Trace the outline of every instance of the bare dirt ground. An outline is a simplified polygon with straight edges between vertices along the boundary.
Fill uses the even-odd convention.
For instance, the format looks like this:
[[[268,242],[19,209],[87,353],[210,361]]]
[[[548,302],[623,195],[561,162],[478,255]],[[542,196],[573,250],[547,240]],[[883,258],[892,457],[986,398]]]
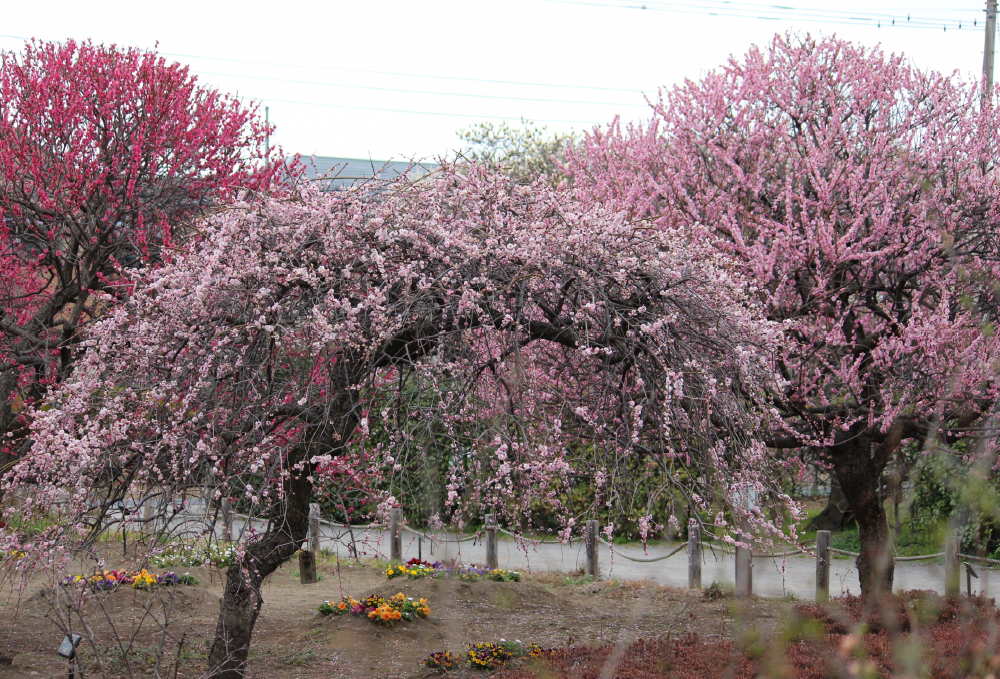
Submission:
[[[255,631],[248,676],[261,678],[420,677],[436,675],[422,666],[429,652],[448,650],[462,656],[468,643],[515,639],[548,647],[582,646],[695,632],[704,639],[734,639],[754,625],[763,634],[774,631],[792,605],[790,600],[758,599],[738,603],[728,596],[713,598],[701,592],[663,587],[649,582],[586,582],[580,576],[554,573],[525,574],[522,582],[386,579],[382,571],[371,567],[330,563],[320,564],[321,583],[300,585],[294,560],[269,578],[263,590],[264,603]],[[88,603],[82,621],[74,617],[74,630],[88,625],[93,634],[79,647],[83,676],[198,677],[203,673],[216,621],[222,588],[219,576],[202,569],[190,569],[202,584],[148,592],[125,589],[99,594]],[[13,663],[0,668],[0,677],[66,677],[67,664],[54,653],[63,634],[54,623],[53,593],[67,590],[35,582],[18,600],[10,599],[0,612],[0,648],[14,651]],[[431,618],[384,629],[356,616],[324,617],[316,609],[325,600],[338,601],[341,596],[394,595],[400,592],[409,597],[429,599]],[[161,643],[165,652],[158,667],[153,660]]]

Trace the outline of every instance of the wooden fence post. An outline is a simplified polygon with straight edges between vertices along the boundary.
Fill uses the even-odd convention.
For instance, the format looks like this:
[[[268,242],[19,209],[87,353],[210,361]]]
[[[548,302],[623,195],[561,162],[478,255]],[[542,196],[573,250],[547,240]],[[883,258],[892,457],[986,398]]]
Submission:
[[[224,539],[231,542],[233,538],[233,516],[231,502],[228,497],[223,497],[220,502],[220,506],[223,524]]]
[[[957,537],[951,536],[946,538],[945,543],[945,592],[946,596],[957,596],[960,592],[960,573],[958,553],[959,542]]]
[[[308,529],[309,549],[318,555],[320,548],[320,508],[318,503],[310,503],[309,508],[309,524]]]
[[[300,574],[300,584],[312,584],[318,582],[318,576],[316,560],[319,549],[319,505],[311,502],[309,506],[308,526],[305,544],[306,549],[301,549],[298,554]]]
[[[390,515],[390,561],[395,562],[402,562],[402,539],[401,535],[403,520],[403,515],[402,508],[392,508]]]
[[[701,538],[701,526],[695,522],[690,522],[689,527],[688,552],[689,562],[689,583],[688,587],[692,589],[701,589],[702,585],[702,561]]]
[[[830,552],[829,551],[831,532],[826,530],[819,530],[816,534],[816,592],[815,597],[817,603],[825,603],[829,601]]]
[[[735,558],[735,575],[736,597],[749,597],[752,593],[752,549],[737,546]],[[741,522],[740,541],[748,543],[751,538],[749,532],[747,523],[745,520]]]
[[[598,538],[599,528],[597,520],[587,520],[586,525],[585,542],[586,550],[585,575],[591,576],[595,582],[599,579],[598,546]]]
[[[315,553],[309,550],[300,550],[298,554],[298,558],[300,574],[300,584],[313,584],[318,582],[318,578]]]
[[[486,563],[487,569],[498,569],[497,540],[497,526],[494,513],[485,515],[485,523],[484,527],[485,531]]]

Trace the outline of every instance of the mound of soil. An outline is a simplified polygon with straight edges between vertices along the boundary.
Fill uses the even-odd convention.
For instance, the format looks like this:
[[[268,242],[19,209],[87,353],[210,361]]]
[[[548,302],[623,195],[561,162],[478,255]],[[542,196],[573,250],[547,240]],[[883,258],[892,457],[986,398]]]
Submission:
[[[708,600],[696,592],[661,587],[650,583],[583,583],[564,574],[526,574],[523,582],[387,579],[379,569],[332,563],[320,564],[321,583],[300,585],[294,562],[270,576],[262,587],[263,606],[255,630],[248,675],[255,678],[360,678],[433,676],[434,672],[422,667],[429,653],[447,650],[461,657],[468,644],[508,639],[553,648],[597,647],[620,641],[696,632],[708,639],[733,639],[742,619],[777,622],[777,611],[788,603],[759,600],[737,604],[730,599]],[[88,675],[114,677],[150,676],[166,618],[168,634],[163,642],[167,667],[160,666],[160,675],[183,677],[202,677],[216,623],[222,586],[218,575],[201,569],[191,569],[202,585],[176,589],[172,601],[167,592],[114,591],[102,594],[89,603],[83,617],[94,636],[97,651],[86,641],[79,652]],[[66,666],[53,652],[62,634],[46,616],[45,597],[0,603],[0,647],[17,651],[11,666],[0,665],[0,677],[65,676]],[[362,617],[320,615],[316,608],[325,600],[337,601],[342,596],[394,595],[400,592],[409,597],[429,599],[430,618],[383,628]]]

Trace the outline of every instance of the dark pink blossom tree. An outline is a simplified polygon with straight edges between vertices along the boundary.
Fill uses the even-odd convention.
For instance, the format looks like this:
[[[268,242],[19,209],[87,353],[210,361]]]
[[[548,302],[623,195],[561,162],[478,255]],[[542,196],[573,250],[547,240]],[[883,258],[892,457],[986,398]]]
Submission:
[[[161,261],[179,236],[178,226],[238,191],[266,188],[274,182],[279,166],[264,152],[266,126],[254,118],[255,109],[198,84],[185,67],[168,63],[154,52],[75,42],[53,43],[31,41],[21,51],[0,53],[0,264],[0,441],[0,464],[7,463],[24,436],[6,436],[20,431],[22,403],[36,399],[48,384],[66,377],[76,354],[81,328],[100,312],[96,294],[116,289],[119,269]]]
[[[905,442],[931,445],[977,435],[997,397],[997,275],[1000,190],[997,181],[997,108],[979,109],[978,89],[950,76],[918,71],[901,58],[838,40],[777,36],[767,49],[756,49],[696,82],[689,81],[662,96],[648,125],[624,130],[617,124],[591,134],[576,150],[569,167],[584,202],[628,210],[634,217],[732,256],[771,321],[783,325],[782,386],[770,395],[785,424],[769,436],[770,447],[818,451],[834,470],[860,525],[861,554],[857,562],[863,592],[892,587],[893,563],[880,483],[884,468]]]
[[[748,508],[744,499],[754,493],[775,504],[790,504],[772,481],[773,461],[753,434],[770,421],[762,400],[775,377],[771,351],[776,332],[742,297],[745,284],[728,271],[728,257],[686,244],[674,234],[599,206],[587,207],[543,185],[519,186],[500,173],[473,166],[445,169],[418,184],[328,194],[304,193],[259,203],[237,202],[196,224],[204,240],[161,268],[133,278],[135,291],[88,328],[82,360],[33,415],[33,447],[6,479],[7,488],[31,486],[26,501],[16,509],[23,517],[57,514],[62,520],[28,544],[17,532],[2,533],[3,547],[27,552],[13,567],[41,566],[61,551],[82,545],[119,520],[134,531],[168,523],[171,515],[115,514],[119,502],[133,506],[205,493],[216,499],[228,496],[259,528],[240,537],[238,560],[229,570],[210,663],[212,677],[241,677],[261,601],[261,581],[295,553],[306,537],[308,502],[330,485],[390,476],[425,444],[406,423],[436,421],[436,443],[452,450],[448,499],[454,504],[471,501],[512,518],[533,499],[559,509],[556,493],[570,473],[601,473],[605,490],[628,486],[620,461],[637,459],[661,469],[698,510],[729,506],[732,516],[749,519],[774,536],[788,527]],[[574,531],[574,516],[566,516],[566,533]],[[392,496],[372,498],[391,507]]]

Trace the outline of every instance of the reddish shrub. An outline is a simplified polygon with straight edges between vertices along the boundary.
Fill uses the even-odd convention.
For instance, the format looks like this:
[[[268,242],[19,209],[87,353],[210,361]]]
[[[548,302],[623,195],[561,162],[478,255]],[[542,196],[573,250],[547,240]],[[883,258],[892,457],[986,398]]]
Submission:
[[[737,677],[751,677],[755,675],[753,663],[736,652],[733,642],[720,640],[704,640],[693,634],[677,639],[664,638],[651,640],[639,639],[628,646],[618,660],[614,677],[618,679],[651,679],[669,676],[679,679],[713,679],[727,668]],[[602,676],[605,667],[616,658],[615,645],[605,645],[597,647],[577,647],[551,654],[525,666],[504,671],[498,675],[498,679],[526,679],[542,676],[563,679],[596,679]]]
[[[725,676],[747,679],[759,676],[792,676],[804,679],[823,679],[847,674],[850,663],[862,662],[882,677],[892,677],[896,669],[896,644],[916,645],[920,656],[912,660],[936,679],[1000,675],[1000,614],[992,600],[980,597],[947,599],[932,592],[915,591],[876,600],[847,596],[828,605],[800,604],[793,609],[798,619],[779,632],[774,639],[759,640],[741,650],[732,640],[704,639],[694,634],[675,639],[665,638],[635,641],[622,652],[611,645],[557,651],[531,665],[507,670],[498,676],[504,679],[532,679],[536,677],[598,679],[607,664],[618,658],[614,678],[645,679],[661,678],[696,679]],[[799,624],[804,620],[820,621],[826,634],[820,636]],[[847,636],[860,631],[862,636]]]

